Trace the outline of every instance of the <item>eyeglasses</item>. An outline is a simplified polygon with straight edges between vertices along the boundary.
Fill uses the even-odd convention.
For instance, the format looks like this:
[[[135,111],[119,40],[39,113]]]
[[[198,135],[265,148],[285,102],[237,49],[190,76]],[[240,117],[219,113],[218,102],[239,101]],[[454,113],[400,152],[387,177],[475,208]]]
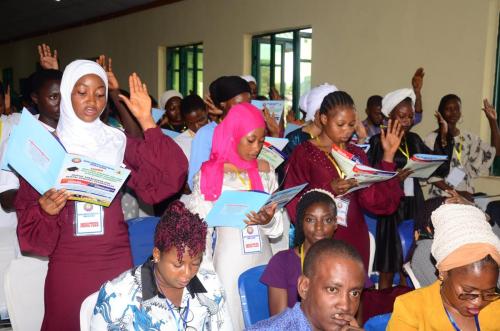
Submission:
[[[490,302],[495,301],[500,298],[500,293],[494,292],[490,293],[481,293],[477,294],[473,293],[460,293],[458,296],[459,299],[465,301],[471,301],[475,300],[481,296],[483,301],[488,301]]]

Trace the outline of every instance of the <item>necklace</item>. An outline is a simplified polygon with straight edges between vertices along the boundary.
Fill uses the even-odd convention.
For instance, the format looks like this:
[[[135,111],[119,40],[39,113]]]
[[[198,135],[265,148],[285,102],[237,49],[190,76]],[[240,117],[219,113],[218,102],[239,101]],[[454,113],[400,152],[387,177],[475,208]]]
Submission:
[[[187,299],[186,308],[185,306],[183,314],[182,312],[182,306],[176,307],[175,304],[169,302],[169,300],[161,288],[158,282],[156,274],[156,267],[153,271],[155,283],[159,292],[163,295],[169,311],[173,318],[176,324],[178,331],[187,330],[187,319],[189,311],[190,301],[189,296]],[[178,315],[177,318],[175,311]],[[182,297],[181,300],[182,303]],[[182,322],[182,328],[181,324]]]

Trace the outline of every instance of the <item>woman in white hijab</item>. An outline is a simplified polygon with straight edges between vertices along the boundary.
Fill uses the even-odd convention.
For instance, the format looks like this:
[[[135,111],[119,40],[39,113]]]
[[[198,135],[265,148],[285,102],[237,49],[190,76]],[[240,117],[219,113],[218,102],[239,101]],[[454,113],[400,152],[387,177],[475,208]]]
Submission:
[[[132,262],[127,229],[120,202],[121,194],[117,195],[110,206],[106,208],[86,203],[70,201],[67,193],[63,190],[51,189],[41,196],[25,181],[21,181],[15,204],[19,219],[18,234],[21,250],[26,253],[49,257],[49,267],[45,285],[45,313],[42,330],[79,330],[79,306],[87,296],[96,291],[103,282],[115,277],[132,266]],[[155,203],[175,193],[183,186],[187,168],[187,162],[180,148],[157,128],[151,116],[151,103],[146,87],[135,73],[129,77],[130,99],[120,96],[144,131],[144,140],[129,138],[121,132],[104,124],[99,118],[105,107],[108,87],[106,73],[97,63],[85,60],[78,60],[69,64],[65,69],[61,83],[61,113],[56,132],[58,139],[68,152],[92,158],[101,163],[116,167],[124,164],[132,171],[128,184],[146,203]],[[81,217],[92,217],[101,230],[99,235],[82,236],[79,227],[75,225]]]
[[[286,137],[289,141],[283,150],[287,155],[291,155],[296,146],[310,139],[316,138],[322,131],[322,126],[319,119],[319,113],[318,111],[325,96],[338,90],[336,86],[326,83],[315,87],[300,97],[299,104],[299,108],[306,113],[305,119],[306,123],[305,125],[289,133]]]

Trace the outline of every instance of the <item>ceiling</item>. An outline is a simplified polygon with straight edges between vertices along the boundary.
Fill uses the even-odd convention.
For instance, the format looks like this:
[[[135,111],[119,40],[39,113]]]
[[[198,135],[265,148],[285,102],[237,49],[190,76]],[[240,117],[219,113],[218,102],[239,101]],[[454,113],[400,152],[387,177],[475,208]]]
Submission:
[[[58,1],[54,0],[0,0],[0,43],[4,43],[51,32],[70,27],[87,24],[106,19],[153,7],[175,2],[175,0],[62,0]]]

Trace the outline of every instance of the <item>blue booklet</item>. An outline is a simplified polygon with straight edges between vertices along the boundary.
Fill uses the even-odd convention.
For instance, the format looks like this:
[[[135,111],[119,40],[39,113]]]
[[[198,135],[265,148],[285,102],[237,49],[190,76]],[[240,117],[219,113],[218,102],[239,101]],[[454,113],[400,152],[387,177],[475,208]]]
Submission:
[[[87,157],[68,153],[54,136],[44,128],[42,124],[27,111],[23,111],[19,124],[13,128],[3,160],[20,175],[41,194],[52,188],[60,189],[65,188],[71,195],[70,200],[82,201],[108,207],[131,172],[128,169],[106,165]]]
[[[218,199],[205,219],[209,227],[233,227],[243,229],[246,227],[246,223],[244,222],[247,218],[246,214],[252,211],[257,212],[263,207],[277,202],[277,210],[282,208],[307,186],[307,183],[284,190],[276,192],[271,195],[264,192],[256,191],[223,191]]]

